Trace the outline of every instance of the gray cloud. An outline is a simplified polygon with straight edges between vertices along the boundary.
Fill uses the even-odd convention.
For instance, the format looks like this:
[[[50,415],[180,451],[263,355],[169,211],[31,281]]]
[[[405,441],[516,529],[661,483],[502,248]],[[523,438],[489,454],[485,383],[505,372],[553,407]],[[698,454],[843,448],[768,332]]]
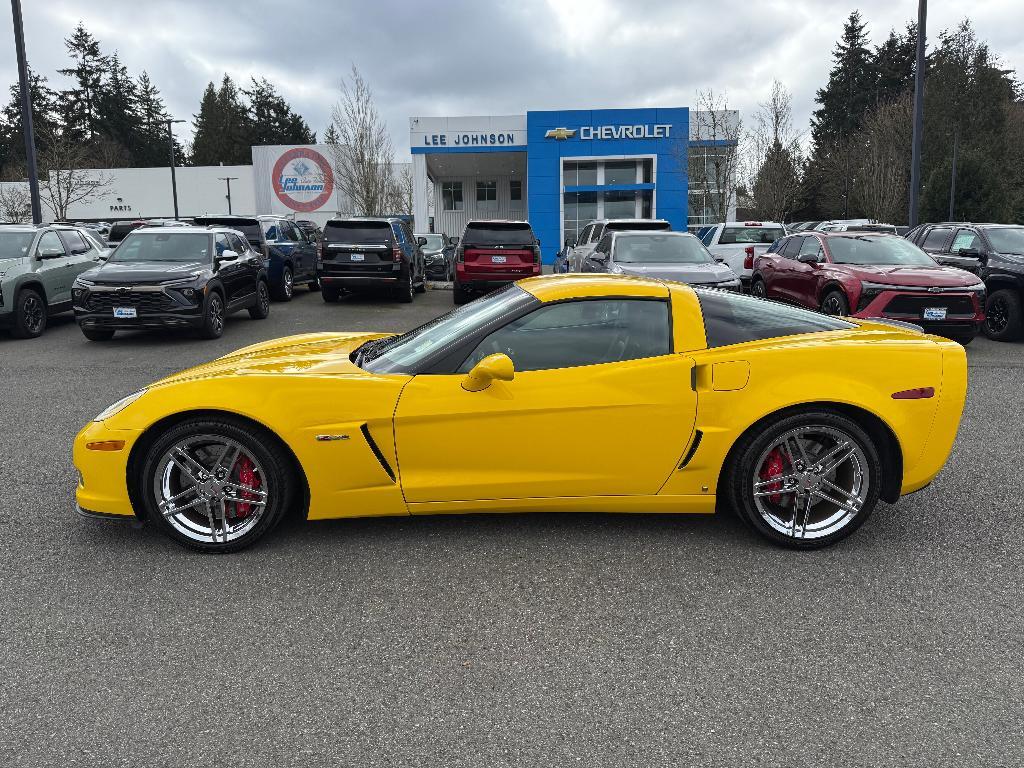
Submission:
[[[101,41],[106,52],[117,50],[132,73],[146,69],[163,93],[174,116],[192,118],[206,82],[219,80],[225,70],[243,84],[252,75],[269,77],[318,132],[325,128],[342,79],[355,62],[373,87],[400,154],[407,149],[408,116],[519,113],[528,109],[690,105],[698,88],[727,91],[732,105],[750,116],[777,77],[793,92],[797,126],[807,125],[816,91],[826,81],[832,48],[851,7],[849,0],[827,0],[679,2],[675,0],[525,0],[485,2],[467,0],[343,2],[303,0],[178,0],[171,2],[112,0],[53,0],[24,5],[29,60],[59,88],[66,83],[54,70],[66,65],[63,41],[80,19]],[[1018,0],[994,0],[968,7],[977,30],[1010,68],[1024,64],[1024,41],[1019,34],[1024,15]],[[916,3],[859,2],[876,43],[916,15]],[[968,6],[949,0],[929,4],[929,38],[959,23]],[[0,61],[0,78],[8,84],[16,79],[10,23],[0,26],[0,45],[11,54]]]

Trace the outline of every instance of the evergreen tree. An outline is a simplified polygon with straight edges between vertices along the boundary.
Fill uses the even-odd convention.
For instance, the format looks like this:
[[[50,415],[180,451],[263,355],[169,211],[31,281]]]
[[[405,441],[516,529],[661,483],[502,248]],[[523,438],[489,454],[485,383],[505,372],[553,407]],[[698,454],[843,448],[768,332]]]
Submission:
[[[833,53],[834,64],[826,87],[817,91],[816,101],[822,106],[814,112],[812,123],[812,139],[816,145],[840,142],[850,137],[859,126],[862,115],[873,101],[875,77],[874,61],[868,48],[869,42],[866,26],[858,11],[853,11],[844,25],[843,33]]]
[[[253,145],[304,144],[315,142],[315,135],[300,115],[295,113],[271,83],[264,78],[252,78],[252,89],[241,91],[249,100],[250,139]]]
[[[340,141],[340,137],[332,121],[324,134],[323,143],[331,145],[337,145]]]
[[[874,54],[875,78],[875,104],[889,103],[913,87],[916,61],[916,24],[910,23],[907,27],[905,34],[899,34],[892,30],[884,43],[876,48]]]
[[[202,99],[199,112],[195,117],[195,133],[192,149],[192,160],[196,165],[237,164],[247,164],[251,162],[251,141],[252,125],[246,105],[241,100],[239,90],[229,75],[225,74],[219,89],[215,89],[213,83],[208,84]]]
[[[115,52],[106,62],[106,74],[102,86],[97,92],[95,102],[96,123],[99,134],[107,141],[123,150],[129,163],[135,165],[135,155],[140,137],[141,119],[138,113],[138,95],[135,83]]]
[[[71,36],[65,40],[65,46],[74,65],[57,71],[75,81],[73,87],[61,93],[61,108],[63,128],[71,136],[78,140],[90,140],[96,135],[98,126],[97,104],[108,64],[101,52],[99,42],[84,27],[81,21]]]
[[[0,179],[23,178],[25,158],[24,143],[24,134],[21,111],[20,88],[17,83],[9,88],[10,98],[0,114]],[[45,151],[47,137],[54,135],[59,128],[59,116],[57,112],[57,94],[49,87],[47,78],[29,70],[29,85],[36,150]]]
[[[166,121],[168,117],[167,110],[159,91],[152,82],[147,72],[143,71],[139,76],[136,86],[136,104],[135,108],[139,121],[139,126],[134,151],[135,164],[144,167],[165,166],[169,161],[169,143]],[[176,165],[186,164],[187,160],[186,152],[175,137],[174,141]]]

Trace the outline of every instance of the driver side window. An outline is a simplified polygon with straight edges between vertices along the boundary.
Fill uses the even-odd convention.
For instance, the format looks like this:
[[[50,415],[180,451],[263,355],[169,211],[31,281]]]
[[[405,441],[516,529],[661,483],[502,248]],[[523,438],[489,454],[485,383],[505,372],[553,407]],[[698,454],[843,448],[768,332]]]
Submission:
[[[810,236],[808,236],[803,239],[803,243],[799,250],[799,256],[814,255],[820,263],[823,259],[823,254],[821,246],[817,238]]]
[[[668,303],[662,300],[626,299],[600,299],[571,301],[542,307],[506,325],[484,338],[458,369],[462,373],[468,372],[482,359],[492,354],[503,353],[511,358],[517,372],[566,368],[624,361],[670,354],[672,345]]]

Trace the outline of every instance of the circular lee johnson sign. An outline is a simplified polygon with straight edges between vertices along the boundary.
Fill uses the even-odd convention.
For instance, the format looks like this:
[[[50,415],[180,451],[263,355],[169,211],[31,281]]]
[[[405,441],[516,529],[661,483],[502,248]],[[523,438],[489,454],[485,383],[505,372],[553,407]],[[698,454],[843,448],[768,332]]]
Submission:
[[[299,212],[311,212],[320,208],[330,199],[334,185],[333,173],[330,164],[324,156],[315,150],[304,148],[294,148],[283,153],[276,162],[272,172],[272,182],[274,191],[279,200],[290,209]]]

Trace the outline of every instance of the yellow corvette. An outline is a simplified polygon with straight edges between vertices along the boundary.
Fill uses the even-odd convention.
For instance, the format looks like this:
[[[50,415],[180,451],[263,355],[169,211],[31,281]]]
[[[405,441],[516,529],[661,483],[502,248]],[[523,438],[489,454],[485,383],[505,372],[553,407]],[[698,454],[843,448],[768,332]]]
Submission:
[[[287,512],[304,512],[309,519],[368,516],[507,511],[566,511],[708,513],[727,505],[772,542],[800,548],[822,547],[845,537],[865,521],[880,498],[890,502],[927,485],[941,469],[953,445],[966,394],[966,357],[961,345],[898,325],[833,317],[749,297],[655,280],[603,275],[564,275],[523,280],[405,334],[317,333],[260,343],[167,378],[112,405],[78,434],[73,457],[80,476],[76,505],[84,515],[137,517],[155,524],[180,543],[210,552],[237,550],[266,535]]]

